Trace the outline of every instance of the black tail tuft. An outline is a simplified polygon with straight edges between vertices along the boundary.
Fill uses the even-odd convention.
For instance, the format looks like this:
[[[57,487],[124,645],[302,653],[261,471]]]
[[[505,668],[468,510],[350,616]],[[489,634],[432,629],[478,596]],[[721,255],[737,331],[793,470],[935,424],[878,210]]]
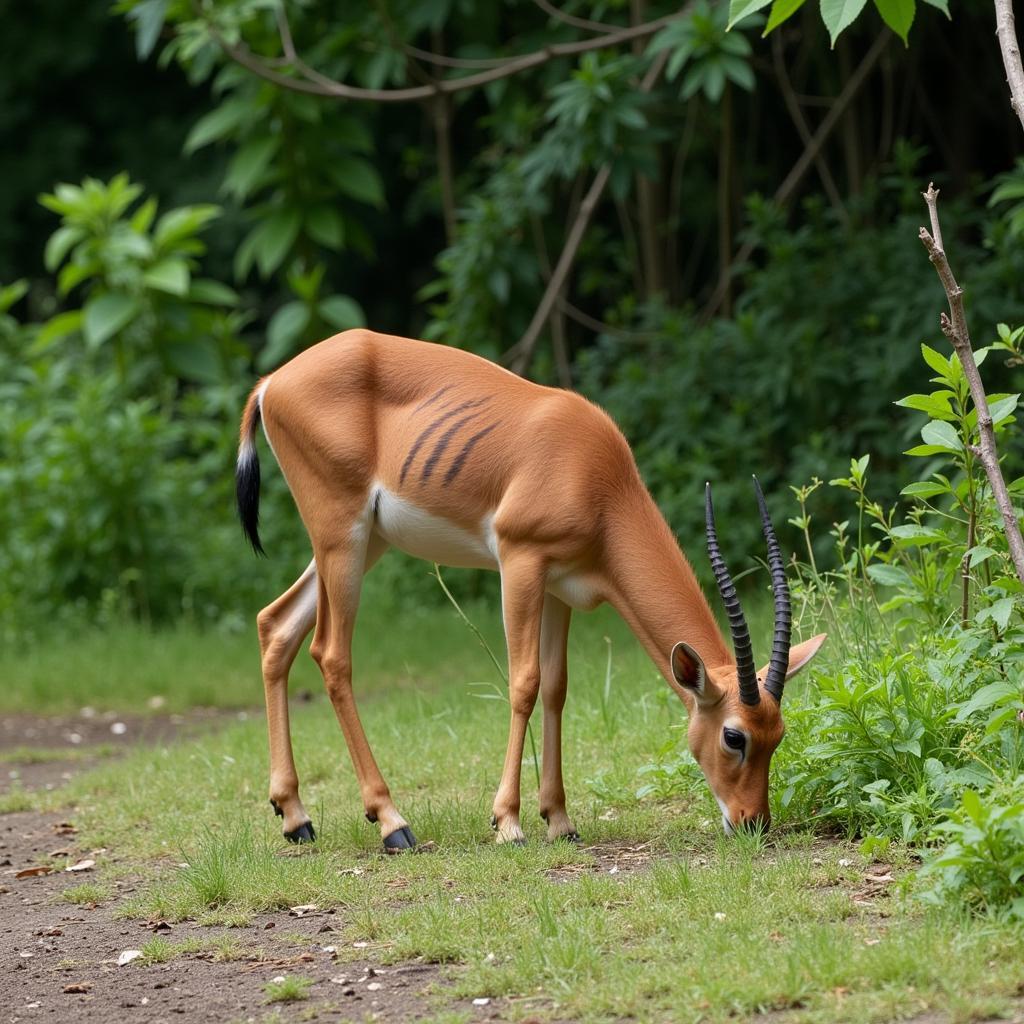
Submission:
[[[261,473],[258,456],[255,444],[255,435],[260,423],[261,415],[257,390],[251,394],[242,417],[238,458],[236,465],[236,495],[238,512],[244,532],[257,555],[266,555],[258,534]]]
[[[236,493],[238,510],[244,532],[257,555],[267,555],[260,541],[258,530],[261,472],[257,457],[254,452],[251,456],[240,458],[236,468]]]

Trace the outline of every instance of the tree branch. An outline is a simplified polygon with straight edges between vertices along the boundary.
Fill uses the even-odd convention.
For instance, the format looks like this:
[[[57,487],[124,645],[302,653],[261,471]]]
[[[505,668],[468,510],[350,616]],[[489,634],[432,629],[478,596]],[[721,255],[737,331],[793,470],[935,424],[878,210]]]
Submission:
[[[994,0],[997,31],[1007,81],[1011,94],[1011,105],[1024,128],[1024,70],[1022,66],[1020,49],[1016,36],[1012,0]]]
[[[533,0],[536,6],[552,17],[567,24],[589,31],[603,33],[615,28],[616,26],[579,17],[562,12],[547,0]]]
[[[918,233],[937,272],[947,297],[950,312],[940,314],[940,326],[956,352],[964,371],[978,418],[979,444],[977,454],[984,468],[998,508],[1002,516],[1010,553],[1019,579],[1024,584],[1024,545],[1018,520],[1000,468],[992,418],[983,384],[975,361],[963,305],[963,292],[953,274],[942,246],[937,206],[938,192],[931,183],[924,195],[929,211],[932,233],[922,226]]]
[[[773,200],[784,207],[808,170],[850,103],[856,95],[883,52],[891,37],[890,32],[886,31],[879,35],[843,88],[795,164],[773,195]],[[720,282],[702,313],[702,319],[708,319],[718,310],[726,293],[725,282]],[[738,251],[732,262],[733,267],[746,261],[754,253],[755,243],[747,241]]]
[[[503,361],[517,373],[522,374],[526,371],[545,323],[553,310],[574,262],[578,249],[590,220],[607,185],[611,172],[611,164],[607,164],[599,170],[586,194],[566,239],[565,244],[539,304],[528,327],[519,341],[506,352]],[[668,50],[659,53],[649,68],[639,88],[642,93],[650,92],[663,70],[667,61]]]
[[[613,47],[635,39],[647,38],[686,13],[688,5],[678,12],[643,24],[606,33],[595,38],[568,43],[553,44],[534,52],[504,59],[499,66],[463,77],[442,79],[424,85],[391,89],[374,89],[352,86],[324,76],[296,54],[290,62],[301,77],[294,77],[280,72],[266,59],[254,53],[247,46],[231,44],[210,24],[211,35],[226,55],[258,76],[283,88],[326,97],[381,103],[400,103],[426,100],[439,95],[448,95],[478,87],[544,64],[559,57],[573,56],[599,49]],[[279,17],[279,27],[283,25],[282,48],[287,53],[291,44],[291,34],[283,13]]]
[[[773,36],[772,53],[776,77],[787,109],[803,145],[808,148],[812,142],[812,136],[806,119],[797,100],[786,66],[783,52],[782,33],[776,32]],[[819,148],[814,157],[814,162],[825,191],[837,215],[844,226],[849,226],[849,217],[827,163],[822,156]]]

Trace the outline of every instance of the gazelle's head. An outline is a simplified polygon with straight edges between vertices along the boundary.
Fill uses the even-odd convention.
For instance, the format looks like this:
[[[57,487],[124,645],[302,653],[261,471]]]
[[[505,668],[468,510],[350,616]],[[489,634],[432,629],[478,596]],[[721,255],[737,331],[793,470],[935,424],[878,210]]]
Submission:
[[[708,550],[712,568],[726,608],[735,654],[735,664],[711,667],[687,643],[677,643],[671,654],[671,667],[676,682],[693,697],[688,733],[689,747],[700,766],[721,809],[723,825],[728,834],[741,827],[767,827],[770,821],[768,786],[770,760],[784,733],[781,704],[785,682],[809,662],[825,639],[824,633],[790,648],[791,610],[784,564],[761,489],[755,477],[754,482],[768,554],[774,598],[774,630],[770,663],[759,671],[755,670],[750,636],[736,591],[719,549],[709,483],[706,488],[706,519]]]

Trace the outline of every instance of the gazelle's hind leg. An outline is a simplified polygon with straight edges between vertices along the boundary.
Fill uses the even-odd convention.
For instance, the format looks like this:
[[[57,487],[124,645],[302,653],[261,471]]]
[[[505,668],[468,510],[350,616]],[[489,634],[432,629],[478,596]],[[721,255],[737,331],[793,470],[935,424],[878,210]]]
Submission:
[[[292,752],[287,695],[289,670],[304,640],[315,624],[317,612],[317,572],[314,560],[294,584],[271,604],[262,610],[257,617],[270,749],[270,800],[276,813],[284,818],[284,836],[292,842],[312,841],[316,838],[312,823],[299,798],[298,779]]]
[[[352,530],[348,540],[335,543],[325,550],[317,550],[319,583],[317,621],[311,653],[319,665],[347,745],[357,778],[367,819],[378,824],[385,848],[390,852],[414,848],[417,840],[393,803],[389,789],[378,767],[359,718],[352,687],[351,641],[358,607],[363,571],[387,547],[374,533],[369,535],[369,546],[354,539],[360,531]],[[336,522],[345,520],[343,512],[331,519]]]
[[[565,839],[571,842],[579,842],[579,836],[567,814],[561,762],[561,722],[567,687],[567,644],[571,613],[570,607],[548,593],[545,598],[542,618],[540,648],[541,695],[543,707],[543,757],[539,799],[541,816],[548,824],[547,839]]]
[[[265,691],[270,752],[270,801],[276,813],[284,819],[284,836],[292,842],[313,841],[316,837],[312,823],[299,798],[297,773],[292,752],[287,694],[289,671],[302,644],[316,623],[318,586],[315,559],[292,586],[275,601],[260,612],[257,620]],[[363,571],[367,572],[388,548],[387,542],[374,533],[369,542]]]

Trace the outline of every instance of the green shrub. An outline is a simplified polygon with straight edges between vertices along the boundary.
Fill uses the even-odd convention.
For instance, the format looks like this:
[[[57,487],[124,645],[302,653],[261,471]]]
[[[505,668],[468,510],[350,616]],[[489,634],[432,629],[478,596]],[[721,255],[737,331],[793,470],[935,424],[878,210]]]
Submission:
[[[1012,782],[997,786],[983,796],[973,789],[964,791],[959,805],[946,821],[937,826],[936,833],[946,840],[946,845],[926,862],[919,875],[926,886],[921,894],[927,901],[961,903],[980,911],[1008,916],[1024,921],[1024,775],[1019,775]]]

